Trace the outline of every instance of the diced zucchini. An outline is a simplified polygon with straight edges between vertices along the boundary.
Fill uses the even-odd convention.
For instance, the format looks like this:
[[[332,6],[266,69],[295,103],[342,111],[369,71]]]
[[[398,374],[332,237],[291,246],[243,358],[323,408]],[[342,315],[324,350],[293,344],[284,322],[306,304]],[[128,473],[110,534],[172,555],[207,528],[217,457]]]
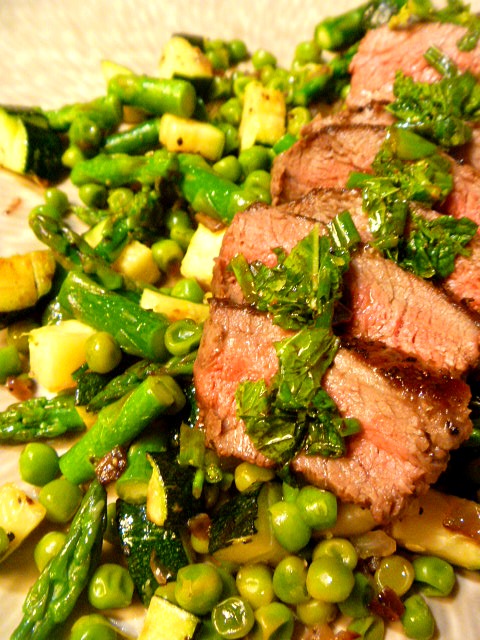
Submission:
[[[39,250],[23,254],[0,259],[0,312],[8,312],[21,310],[31,307],[44,295],[50,291],[56,266],[54,256],[50,250]]]
[[[88,338],[95,332],[94,328],[74,319],[62,321],[54,325],[45,325],[30,331],[29,336],[29,346],[31,374],[47,391],[56,392],[75,386],[71,374],[86,361],[85,344]]]
[[[188,248],[182,261],[180,270],[183,277],[188,278],[196,278],[203,287],[209,288],[211,284],[213,270],[215,258],[219,255],[225,230],[214,231],[210,230],[205,225],[199,224],[189,244]]]
[[[117,500],[116,508],[118,528],[122,548],[127,561],[130,574],[137,590],[144,605],[147,606],[159,584],[155,576],[154,568],[162,580],[174,580],[179,569],[192,561],[192,556],[181,532],[177,529],[160,527],[149,520],[146,514],[146,506],[130,504],[121,500]]]
[[[220,159],[222,155],[225,143],[225,133],[214,125],[207,122],[202,122],[192,119],[180,117],[166,112],[160,119],[159,137],[160,143],[171,152],[179,152],[199,154],[208,160],[214,162]]]
[[[145,619],[144,625],[137,640],[191,640],[199,621],[197,617],[165,599],[154,595],[150,602]]]
[[[239,130],[241,150],[246,149],[257,143],[271,146],[285,134],[286,128],[286,105],[283,93],[277,89],[265,87],[259,82],[253,81],[248,83],[245,89],[243,111]]]
[[[193,496],[193,481],[195,473],[195,468],[191,466],[182,466],[173,460],[170,453],[150,453],[148,458],[152,466],[153,472],[148,485],[147,494],[147,515],[150,520],[159,526],[184,526],[189,518],[201,510],[201,501]]]
[[[49,128],[47,120],[41,113],[28,111],[20,109],[7,109],[0,106],[0,165],[16,173],[24,175],[32,175],[47,181],[55,181],[59,179],[63,171],[62,158],[63,148],[59,135]]]
[[[289,553],[277,542],[273,534],[269,507],[282,498],[281,486],[277,483],[264,483],[236,496],[221,507],[213,519],[210,532],[210,551],[216,559],[222,562],[232,562],[238,565],[248,563],[263,562],[275,565]]]
[[[195,303],[184,299],[178,298],[153,290],[147,288],[143,290],[140,302],[140,306],[145,309],[152,309],[157,313],[163,313],[172,322],[182,319],[187,318],[191,319],[198,323],[204,322],[209,314],[209,305],[201,303]]]
[[[166,44],[163,50],[159,63],[158,72],[160,77],[167,78],[177,77],[189,80],[195,87],[201,95],[209,89],[213,76],[213,69],[210,61],[200,48],[194,45],[185,38],[181,36],[173,36]]]
[[[390,533],[396,540],[399,545],[413,552],[438,556],[458,566],[473,570],[480,570],[480,545],[478,541],[457,531],[444,526],[444,520],[450,516],[460,516],[471,521],[478,532],[480,525],[480,505],[471,501],[456,497],[447,495],[431,489],[428,493],[413,502],[405,516],[395,520],[392,524]]]
[[[152,256],[152,250],[144,244],[136,240],[133,240],[123,248],[120,254],[112,265],[115,270],[136,281],[154,285],[160,278],[160,271]]]
[[[27,496],[24,492],[12,483],[8,483],[0,487],[0,525],[5,531],[10,539],[10,543],[6,552],[1,556],[0,561],[3,560],[14,551],[33,530],[41,523],[45,516],[46,512],[45,508],[41,504]]]

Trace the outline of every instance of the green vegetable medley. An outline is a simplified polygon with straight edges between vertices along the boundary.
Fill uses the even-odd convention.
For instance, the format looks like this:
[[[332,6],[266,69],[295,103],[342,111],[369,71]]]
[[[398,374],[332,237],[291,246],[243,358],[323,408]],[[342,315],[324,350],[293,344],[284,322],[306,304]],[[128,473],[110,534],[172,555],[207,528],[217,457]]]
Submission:
[[[237,255],[230,265],[247,302],[290,333],[275,346],[280,368],[272,381],[243,382],[236,391],[237,410],[256,449],[278,464],[275,470],[219,458],[205,443],[203,431],[198,426],[192,371],[206,318],[212,268],[226,225],[252,203],[270,203],[270,172],[274,158],[299,140],[302,128],[321,109],[339,108],[349,89],[348,66],[364,33],[383,24],[400,27],[421,21],[451,22],[468,27],[458,47],[470,51],[480,37],[480,20],[457,0],[437,11],[428,0],[369,0],[358,8],[312,26],[312,39],[297,45],[290,68],[283,68],[268,50],[249,51],[241,40],[212,40],[195,35],[173,35],[163,49],[156,76],[141,75],[110,60],[101,64],[106,86],[104,96],[55,108],[0,106],[0,157],[3,167],[41,184],[45,200],[31,211],[28,224],[46,249],[0,259],[0,318],[7,342],[0,350],[0,380],[17,398],[0,416],[0,443],[5,447],[20,443],[19,472],[32,491],[28,494],[10,482],[0,488],[0,561],[5,561],[34,529],[37,535],[32,560],[39,572],[27,595],[11,640],[65,638],[77,640],[135,637],[118,623],[117,611],[139,603],[145,607],[137,636],[139,640],[231,639],[290,640],[300,625],[314,629],[319,638],[383,639],[390,621],[396,620],[408,638],[427,640],[436,634],[429,599],[450,596],[457,582],[453,565],[480,570],[480,544],[442,525],[445,511],[464,521],[477,517],[480,396],[473,384],[474,434],[458,458],[469,471],[469,496],[442,495],[421,505],[423,521],[406,518],[393,528],[378,528],[367,510],[339,502],[333,493],[300,482],[288,472],[288,462],[301,448],[309,455],[343,457],[348,437],[361,429],[355,418],[344,419],[320,383],[340,344],[332,325],[350,256],[361,239],[348,212],[341,213],[323,236],[317,227],[288,254],[277,248],[278,265],[270,268]],[[471,140],[473,126],[480,118],[480,86],[471,72],[462,73],[439,49],[425,51],[427,62],[441,72],[442,80],[425,86],[398,72],[389,111],[396,118],[369,174],[352,174],[348,186],[362,189],[364,208],[377,250],[421,278],[447,278],[458,255],[465,255],[478,227],[469,219],[424,219],[412,200],[430,207],[446,198],[453,186],[444,151]],[[61,186],[68,178],[79,194],[72,203]],[[424,549],[415,555],[404,550],[411,543]],[[334,635],[339,622],[351,635]]]

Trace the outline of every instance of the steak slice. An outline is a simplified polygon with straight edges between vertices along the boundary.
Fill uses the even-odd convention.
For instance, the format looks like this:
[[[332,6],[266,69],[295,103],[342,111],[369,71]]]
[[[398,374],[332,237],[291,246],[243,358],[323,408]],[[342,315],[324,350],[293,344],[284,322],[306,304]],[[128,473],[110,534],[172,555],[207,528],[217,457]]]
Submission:
[[[422,367],[456,376],[461,375],[477,364],[480,358],[480,329],[471,317],[451,301],[435,286],[405,271],[373,250],[361,250],[352,257],[350,268],[345,277],[347,297],[344,302],[350,319],[341,327],[342,333],[363,340],[381,343],[419,361]],[[219,256],[215,264],[212,288],[213,295],[241,305],[245,303],[241,289],[228,265],[235,255],[242,253],[249,264],[257,260],[271,267],[277,263],[276,248],[282,247],[287,253],[314,228],[315,220],[289,214],[282,207],[276,208],[265,205],[256,205],[245,212],[237,214],[225,234]],[[327,208],[326,201],[314,211],[310,210],[320,221],[320,231],[326,233],[326,223],[345,207],[339,206],[339,202],[330,202],[328,213],[323,213]]]
[[[311,191],[303,197],[297,200],[289,202],[282,206],[284,210],[291,214],[319,219],[327,223],[340,212],[345,210],[349,211],[364,244],[369,244],[373,241],[367,218],[363,211],[360,191],[355,190],[339,189],[316,189]],[[465,256],[461,255],[457,256],[453,273],[441,282],[441,286],[452,299],[457,303],[476,313],[480,313],[480,237],[477,233],[468,246],[471,255]],[[437,212],[417,205],[414,210],[429,220],[442,215]]]
[[[358,122],[354,117],[354,124],[349,123],[345,113],[336,118],[327,118],[325,123],[320,119],[306,136],[302,138],[286,151],[275,158],[272,168],[271,190],[273,203],[278,204],[297,199],[315,188],[345,188],[351,171],[371,172],[371,165],[386,136],[386,127],[381,124],[369,124]],[[454,185],[452,191],[440,208],[443,213],[458,217],[467,216],[480,226],[480,172],[469,165],[458,163],[450,157]]]
[[[462,380],[427,374],[401,359],[398,354],[364,348],[360,350],[355,348],[341,348],[323,381],[324,387],[336,403],[343,417],[356,417],[361,422],[362,432],[348,439],[348,454],[339,460],[301,455],[291,464],[294,470],[303,474],[309,482],[332,491],[341,499],[369,507],[378,522],[383,522],[402,511],[411,497],[426,491],[446,467],[450,449],[458,447],[471,431],[468,406],[471,390]],[[236,416],[235,393],[239,383],[246,380],[265,379],[268,384],[277,370],[278,362],[273,343],[289,334],[272,323],[268,315],[254,312],[249,308],[229,305],[214,299],[211,303],[211,313],[206,323],[194,371],[194,377],[199,413],[198,425],[205,429],[207,444],[223,456],[229,456],[266,466],[274,466],[255,449],[245,430],[243,422]]]
[[[396,72],[400,70],[412,77],[415,81],[433,82],[442,77],[424,60],[424,54],[429,47],[436,46],[456,63],[461,71],[469,69],[477,76],[480,72],[480,48],[478,44],[472,51],[464,52],[458,49],[457,42],[466,32],[465,28],[451,24],[431,23],[422,23],[407,29],[393,30],[386,26],[368,31],[360,43],[358,50],[350,65],[351,85],[346,101],[349,107],[361,107],[373,102],[390,102],[394,99],[393,86]]]

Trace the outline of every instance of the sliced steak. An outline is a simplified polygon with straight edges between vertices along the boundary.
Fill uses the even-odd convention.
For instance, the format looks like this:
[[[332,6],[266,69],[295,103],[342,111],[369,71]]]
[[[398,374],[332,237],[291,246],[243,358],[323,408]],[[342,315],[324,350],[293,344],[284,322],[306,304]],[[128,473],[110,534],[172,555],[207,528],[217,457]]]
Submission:
[[[463,52],[458,49],[457,42],[467,32],[465,28],[451,24],[429,23],[422,23],[407,29],[393,30],[386,26],[370,30],[361,41],[357,54],[353,58],[350,66],[351,78],[351,86],[346,103],[351,107],[361,107],[373,102],[391,102],[393,98],[393,85],[396,72],[400,70],[412,77],[417,81],[426,82],[434,82],[441,77],[423,58],[428,47],[435,46],[452,59],[462,71],[469,69],[477,76],[480,72],[480,46],[476,46],[472,51]]]
[[[315,189],[299,199],[282,205],[283,209],[291,214],[315,218],[327,223],[341,211],[349,210],[363,243],[368,244],[373,240],[368,224],[367,218],[363,212],[360,192],[355,190],[339,189]],[[442,287],[454,301],[476,313],[480,313],[480,235],[476,235],[468,245],[469,256],[459,255],[455,262],[455,271],[441,283]],[[432,219],[442,214],[416,205],[415,209],[421,215],[428,219]]]
[[[361,250],[353,258],[345,279],[347,296],[344,301],[350,320],[341,327],[344,334],[363,340],[378,342],[418,360],[422,367],[456,376],[461,375],[477,364],[480,358],[480,328],[470,316],[452,302],[438,289],[431,284],[403,270],[393,262],[385,259],[374,250]],[[213,295],[241,305],[245,302],[241,289],[228,266],[233,257],[241,252],[250,264],[257,260],[272,267],[278,262],[274,249],[283,248],[287,253],[312,230],[316,220],[287,213],[284,209],[258,205],[243,213],[237,214],[225,234],[220,253],[215,265],[212,286]],[[331,203],[327,213],[327,202],[310,213],[320,221],[320,230],[326,234],[325,224],[344,208],[342,200]],[[351,202],[354,197],[346,197]]]
[[[472,426],[468,416],[469,387],[461,380],[425,374],[396,355],[385,352],[341,348],[324,379],[324,386],[345,417],[355,417],[361,422],[362,432],[349,439],[346,458],[330,459],[300,455],[293,463],[294,470],[302,473],[310,482],[333,491],[341,499],[368,506],[377,520],[382,522],[401,512],[410,497],[425,491],[446,467],[449,450],[458,446],[470,433]],[[236,416],[235,393],[239,383],[246,380],[266,379],[267,385],[277,370],[278,362],[273,343],[289,334],[274,325],[266,314],[258,314],[248,308],[229,305],[213,300],[194,369],[194,377],[199,409],[199,425],[205,428],[207,443],[223,456],[229,456],[271,467],[271,462],[258,453],[246,433],[243,422]]]

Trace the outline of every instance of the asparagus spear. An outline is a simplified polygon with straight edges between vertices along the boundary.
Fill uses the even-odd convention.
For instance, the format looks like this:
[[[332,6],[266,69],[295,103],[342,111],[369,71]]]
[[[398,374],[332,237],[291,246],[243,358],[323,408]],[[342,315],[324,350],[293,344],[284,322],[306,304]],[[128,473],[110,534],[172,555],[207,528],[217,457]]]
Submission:
[[[71,448],[60,457],[60,467],[64,476],[73,483],[80,483],[92,479],[95,474],[95,462],[115,447],[126,445],[144,430],[150,422],[163,413],[179,411],[185,405],[185,398],[182,391],[172,377],[164,376],[149,376],[135,389],[124,397],[102,409],[93,427]]]
[[[162,361],[166,359],[167,353],[164,342],[164,334],[169,322],[163,315],[141,308],[137,302],[124,295],[104,288],[80,272],[70,271],[66,277],[58,294],[57,299],[62,308],[69,312],[77,319],[91,326],[99,331],[105,331],[109,333],[115,338],[122,349],[127,353],[155,361]]]
[[[23,606],[23,618],[11,637],[11,640],[49,640],[56,627],[64,622],[72,611],[92,572],[99,560],[106,520],[106,492],[99,482],[94,481],[90,486],[72,523],[63,547],[60,551],[47,565],[29,592]]]
[[[45,438],[54,438],[72,432],[81,431],[86,427],[75,406],[75,395],[59,395],[52,398],[40,397],[13,404],[0,414],[0,442],[22,443]]]

